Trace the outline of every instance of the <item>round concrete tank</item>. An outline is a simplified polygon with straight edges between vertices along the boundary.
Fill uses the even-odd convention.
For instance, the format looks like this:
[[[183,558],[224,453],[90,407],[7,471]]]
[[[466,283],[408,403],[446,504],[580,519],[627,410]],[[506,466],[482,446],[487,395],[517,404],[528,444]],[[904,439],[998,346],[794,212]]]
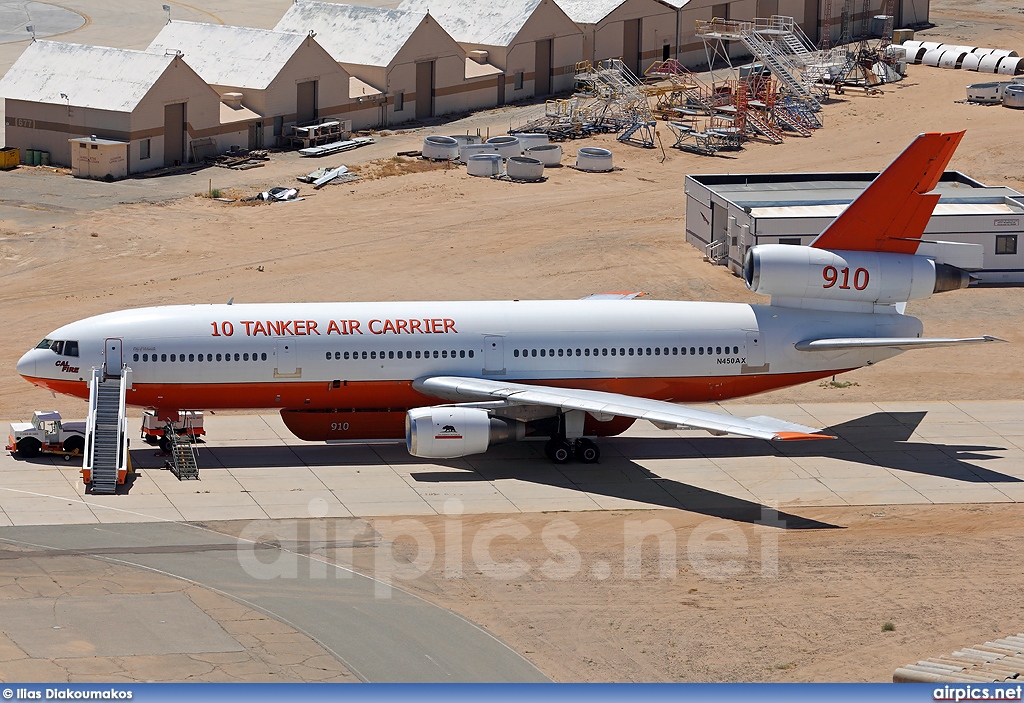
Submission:
[[[459,150],[459,157],[461,161],[466,162],[472,156],[478,154],[493,154],[497,153],[497,149],[493,145],[487,144],[471,144],[467,145],[461,146]]]
[[[449,136],[457,141],[460,147],[468,145],[478,144],[482,143],[482,137],[478,135],[462,134]]]
[[[985,56],[997,50],[990,48],[980,47],[975,49],[972,53],[976,54],[980,56]]]
[[[521,133],[514,135],[519,139],[523,154],[530,148],[537,146],[548,144],[548,135],[543,133]]]
[[[613,162],[612,153],[606,149],[594,147],[583,147],[577,152],[576,161],[576,168],[583,171],[596,172],[605,172],[613,170]]]
[[[547,167],[557,166],[561,164],[562,154],[562,147],[558,144],[542,144],[544,145],[534,146],[526,150],[525,155],[539,160]]]
[[[1024,58],[1010,57],[1003,57],[1003,58],[998,65],[996,72],[1002,75],[1017,75],[1024,72]]]
[[[928,51],[939,48],[942,44],[941,42],[921,41],[920,46]]]
[[[435,161],[439,161],[454,160],[459,158],[459,144],[457,140],[451,137],[443,136],[429,136],[424,139],[422,150],[422,154],[424,158]]]
[[[1004,90],[1008,83],[991,82],[968,85],[966,91],[968,101],[985,104],[998,104],[1002,102]]]
[[[506,163],[506,173],[511,179],[526,181],[536,181],[542,179],[544,171],[544,165],[539,159],[523,156],[515,156],[509,158]]]
[[[470,155],[466,161],[467,173],[472,176],[491,177],[498,175],[502,172],[502,165],[503,159],[499,154],[491,153],[477,154]]]
[[[1018,53],[1013,50],[998,49],[994,49],[990,52],[1001,57],[1017,57]]]
[[[978,71],[983,55],[975,53],[971,53],[964,57],[961,67],[964,70]]]
[[[1006,87],[1003,97],[1003,105],[1006,107],[1024,109],[1024,85],[1020,84],[1012,84]]]
[[[485,143],[492,146],[494,150],[505,158],[509,158],[513,156],[517,156],[521,154],[522,150],[518,137],[507,135],[502,135],[488,139]]]

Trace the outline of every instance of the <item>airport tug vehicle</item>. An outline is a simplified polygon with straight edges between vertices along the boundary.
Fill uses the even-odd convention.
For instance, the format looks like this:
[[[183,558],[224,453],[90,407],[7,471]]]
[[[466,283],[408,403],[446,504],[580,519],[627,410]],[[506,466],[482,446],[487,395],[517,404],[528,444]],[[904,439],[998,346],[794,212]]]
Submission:
[[[69,461],[72,457],[84,455],[86,422],[64,422],[59,411],[40,411],[36,410],[30,423],[11,423],[9,433],[9,441],[6,449],[24,458],[33,458],[42,453],[61,455],[65,461]]]

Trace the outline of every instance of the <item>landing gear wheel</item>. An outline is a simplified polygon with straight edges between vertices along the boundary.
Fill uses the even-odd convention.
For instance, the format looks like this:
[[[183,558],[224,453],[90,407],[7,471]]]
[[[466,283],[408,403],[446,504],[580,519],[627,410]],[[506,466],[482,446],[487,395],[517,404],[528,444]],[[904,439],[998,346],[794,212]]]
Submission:
[[[24,458],[28,459],[33,458],[39,455],[41,450],[41,443],[37,440],[33,438],[24,438],[17,443],[17,452]]]
[[[582,438],[576,440],[574,450],[576,459],[582,463],[587,464],[593,464],[598,462],[600,458],[600,450],[596,443],[589,439]]]
[[[564,464],[569,462],[573,455],[572,449],[567,441],[558,439],[550,439],[545,446],[545,453],[552,462],[556,464]]]
[[[171,443],[170,439],[165,436],[161,436],[159,440],[159,446],[161,451],[165,453],[170,453],[171,449]]]

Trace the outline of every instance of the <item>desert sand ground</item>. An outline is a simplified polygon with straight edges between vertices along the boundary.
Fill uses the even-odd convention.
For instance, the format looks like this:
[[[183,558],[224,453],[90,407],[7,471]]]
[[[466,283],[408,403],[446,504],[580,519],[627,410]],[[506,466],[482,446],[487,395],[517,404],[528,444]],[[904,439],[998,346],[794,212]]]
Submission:
[[[570,298],[605,290],[645,290],[656,298],[755,301],[728,270],[708,265],[684,240],[683,176],[687,173],[882,169],[919,131],[968,130],[950,166],[984,182],[1024,190],[1020,151],[1022,112],[953,103],[980,74],[914,66],[908,79],[876,97],[846,95],[825,107],[826,127],[808,139],[791,138],[782,146],[753,143],[734,157],[709,159],[678,152],[623,147],[609,137],[565,145],[569,156],[586,143],[610,147],[622,171],[598,176],[557,168],[544,184],[518,185],[468,177],[462,170],[438,170],[328,187],[302,203],[254,207],[225,204],[198,197],[90,209],[85,201],[45,225],[31,205],[0,223],[0,304],[8,330],[0,339],[0,417],[22,418],[36,408],[56,407],[73,417],[84,416],[85,404],[28,387],[13,371],[18,356],[53,328],[84,316],[132,306],[219,301]],[[612,564],[608,579],[601,567],[565,581],[531,577],[498,581],[469,571],[457,582],[431,571],[410,586],[488,627],[558,680],[886,680],[900,664],[1023,629],[1020,506],[825,509],[808,515],[846,529],[782,532],[777,578],[762,578],[754,563],[724,581],[701,577],[682,565],[676,578],[654,578],[651,563],[640,580],[625,579],[618,565],[625,513],[574,515],[583,565]],[[767,394],[764,401],[1021,399],[1024,288],[998,288],[949,293],[908,306],[934,335],[995,334],[1010,344],[917,352],[846,376],[858,385],[840,390],[813,385]],[[919,37],[1024,50],[1024,20],[1009,0],[941,1],[932,4],[933,27]],[[349,164],[414,146],[434,128],[385,137],[376,152],[352,155]],[[632,513],[669,521],[683,542],[701,520],[685,512]],[[302,171],[297,165],[285,174],[279,166],[253,173],[248,193]],[[537,570],[549,555],[528,538],[514,552]],[[473,118],[497,132],[516,116],[514,107]],[[52,173],[46,188],[73,199],[79,184]],[[536,534],[551,515],[518,517]],[[752,546],[758,538],[750,526],[739,525]],[[885,621],[894,622],[896,632],[882,633]]]

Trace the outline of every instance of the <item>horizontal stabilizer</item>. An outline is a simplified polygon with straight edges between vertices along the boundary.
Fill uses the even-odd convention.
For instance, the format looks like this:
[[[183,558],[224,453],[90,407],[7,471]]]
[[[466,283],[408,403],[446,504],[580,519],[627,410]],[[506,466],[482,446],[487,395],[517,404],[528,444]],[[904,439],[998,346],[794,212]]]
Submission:
[[[1006,341],[990,335],[980,337],[968,338],[901,338],[897,337],[887,338],[872,337],[866,338],[841,338],[810,340],[805,340],[795,344],[795,348],[800,351],[837,351],[876,348],[896,348],[905,350],[993,342],[1002,342]]]
[[[836,439],[832,435],[819,434],[817,429],[765,416],[750,418],[737,417],[725,413],[700,410],[669,402],[635,397],[617,393],[515,383],[467,377],[442,376],[421,378],[413,382],[413,388],[426,395],[457,401],[475,402],[501,400],[510,405],[533,405],[564,411],[577,410],[587,412],[599,419],[619,416],[647,420],[661,428],[681,427],[705,430],[715,435],[730,434],[768,440],[786,441],[810,439]]]

